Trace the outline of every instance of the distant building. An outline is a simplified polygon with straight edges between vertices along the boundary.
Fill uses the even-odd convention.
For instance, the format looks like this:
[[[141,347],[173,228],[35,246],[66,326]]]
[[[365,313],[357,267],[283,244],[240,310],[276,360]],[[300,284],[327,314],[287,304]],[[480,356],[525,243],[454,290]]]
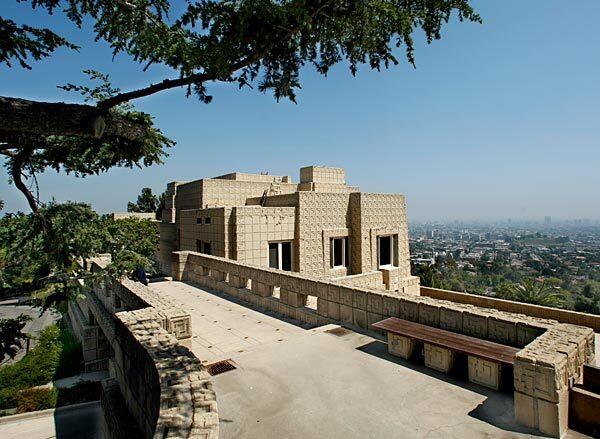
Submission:
[[[129,218],[143,219],[152,220],[156,220],[156,213],[152,212],[151,213],[139,212],[115,212],[110,214],[111,218],[115,220]]]
[[[544,220],[545,225],[551,225],[551,216],[546,216],[545,215]]]
[[[295,272],[328,279],[335,278],[343,282],[358,282],[362,279],[372,287],[419,294],[419,277],[411,276],[405,199],[403,195],[366,193],[346,184],[344,169],[338,168],[311,166],[300,169],[300,183],[293,183],[290,176],[282,176],[235,173],[183,183],[173,182],[168,184],[160,229],[160,249],[158,258],[165,269],[170,265],[171,253],[178,250],[194,251],[232,259],[260,266]]]

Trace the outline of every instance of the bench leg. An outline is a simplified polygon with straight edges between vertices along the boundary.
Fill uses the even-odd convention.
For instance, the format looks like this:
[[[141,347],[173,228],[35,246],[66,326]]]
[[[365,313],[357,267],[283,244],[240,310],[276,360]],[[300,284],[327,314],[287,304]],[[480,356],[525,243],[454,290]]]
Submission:
[[[424,348],[424,360],[425,366],[441,372],[448,373],[453,368],[456,358],[456,354],[451,350],[432,345],[425,343]]]
[[[478,357],[468,356],[468,373],[469,381],[495,390],[499,389],[500,385],[501,367],[500,363],[482,359]]]
[[[397,356],[407,360],[413,357],[418,348],[419,343],[410,338],[402,336],[388,332],[388,350],[391,355]]]

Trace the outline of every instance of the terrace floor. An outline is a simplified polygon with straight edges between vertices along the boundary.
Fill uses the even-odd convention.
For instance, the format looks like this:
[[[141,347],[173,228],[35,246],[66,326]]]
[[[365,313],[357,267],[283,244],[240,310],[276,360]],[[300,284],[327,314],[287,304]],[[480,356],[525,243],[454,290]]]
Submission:
[[[212,363],[224,359],[232,359],[237,369],[212,377],[219,407],[220,437],[225,438],[363,438],[367,437],[388,438],[464,438],[477,437],[512,438],[533,437],[529,431],[514,422],[512,394],[496,392],[431,370],[389,355],[385,344],[381,340],[332,325],[314,328],[256,309],[233,298],[180,282],[151,283],[152,288],[173,300],[191,313],[193,334],[192,350],[204,362]],[[583,437],[575,433],[569,433],[568,438]]]

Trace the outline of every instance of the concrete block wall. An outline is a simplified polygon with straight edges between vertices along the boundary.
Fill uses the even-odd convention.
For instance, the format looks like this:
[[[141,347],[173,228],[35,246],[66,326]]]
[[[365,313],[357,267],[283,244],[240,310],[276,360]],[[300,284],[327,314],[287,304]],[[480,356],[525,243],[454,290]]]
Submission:
[[[567,427],[568,391],[578,379],[583,364],[595,357],[594,332],[591,328],[561,323],[557,321],[459,303],[403,293],[392,293],[347,286],[313,276],[267,269],[235,261],[188,252],[174,252],[173,257],[173,271],[176,279],[186,279],[233,295],[256,305],[268,308],[300,320],[316,324],[340,323],[371,331],[371,325],[387,317],[396,317],[500,343],[522,348],[516,358],[514,370],[515,398],[515,415],[518,421],[553,437],[560,437]],[[317,298],[316,315],[305,306],[309,295]],[[285,293],[278,299],[269,294],[278,287]],[[260,290],[239,288],[238,285],[254,285],[261,284]],[[218,272],[219,276],[210,275]]]
[[[595,332],[600,332],[600,316],[596,315],[572,311],[563,309],[517,302],[491,297],[426,287],[420,287],[420,294],[424,296],[461,303],[474,305],[485,308],[490,308],[508,312],[524,314],[545,319],[552,319],[562,323],[566,323],[593,328]]]
[[[348,225],[350,221],[349,200],[350,194],[338,193],[299,192],[299,206],[297,210],[298,240],[298,257],[300,264],[299,271],[308,275],[324,277],[339,277],[339,273],[336,273],[330,269],[329,250],[329,238],[348,236]],[[349,247],[354,248],[353,236]],[[335,231],[343,231],[337,237]],[[352,264],[352,252],[350,264]]]
[[[397,235],[397,241],[394,246],[395,264],[400,270],[398,275],[401,279],[410,276],[410,259],[408,243],[408,232],[405,199],[403,195],[395,194],[360,193],[351,193],[351,215],[355,222],[353,233],[360,241],[360,245],[352,251],[361,252],[353,257],[360,265],[359,273],[378,269],[378,250],[377,237],[381,235]]]
[[[98,340],[105,339],[109,348],[112,379],[118,384],[118,392],[129,415],[119,417],[113,412],[106,412],[104,431],[113,432],[116,438],[119,431],[128,431],[126,427],[115,428],[114,423],[123,418],[130,423],[134,420],[140,437],[147,438],[185,437],[196,438],[216,438],[218,434],[218,418],[216,400],[209,376],[202,364],[188,349],[191,341],[191,316],[144,285],[127,279],[115,280],[106,279],[94,283],[91,290],[85,293],[86,298],[82,301],[93,319],[99,334]],[[91,271],[96,272],[110,262],[110,258],[95,258],[89,261]],[[77,308],[70,304],[70,314],[84,321],[85,315],[77,316]],[[115,396],[114,384],[110,393]],[[82,325],[73,325],[76,330]]]
[[[292,252],[293,258],[292,267],[297,270],[297,258],[294,254],[298,245],[295,239],[296,219],[294,207],[273,207],[265,208],[254,206],[242,206],[233,208],[233,235],[236,239],[234,244],[236,260],[264,267],[269,267],[269,242],[278,241],[292,241]]]
[[[383,273],[380,271],[371,271],[373,272],[364,273],[353,275],[344,276],[330,279],[332,281],[348,287],[354,287],[366,289],[370,289],[379,290],[384,288],[383,277]]]
[[[211,249],[211,254],[223,257],[232,257],[230,242],[231,237],[229,231],[232,225],[231,220],[232,208],[226,207],[220,208],[210,208],[187,210],[180,211],[179,232],[179,242],[180,250],[197,251],[197,241],[210,243]],[[210,223],[206,224],[206,218],[210,218]]]
[[[237,206],[245,206],[247,198],[261,197],[265,190],[268,191],[272,188],[272,182],[227,180],[219,179],[203,179],[202,182],[202,200],[200,205],[194,206],[194,208],[207,207],[219,207],[226,206],[230,207]],[[279,184],[281,194],[287,194],[296,192],[298,185],[293,183],[285,183],[283,182]]]
[[[115,366],[120,387],[127,409],[133,416],[144,438],[186,437],[191,438],[217,438],[219,424],[216,399],[208,373],[199,360],[172,335],[161,327],[157,321],[161,318],[153,308],[117,313],[117,333],[120,341],[115,352]]]
[[[300,183],[321,183],[328,184],[345,185],[345,170],[342,168],[315,166],[308,166],[300,169]]]

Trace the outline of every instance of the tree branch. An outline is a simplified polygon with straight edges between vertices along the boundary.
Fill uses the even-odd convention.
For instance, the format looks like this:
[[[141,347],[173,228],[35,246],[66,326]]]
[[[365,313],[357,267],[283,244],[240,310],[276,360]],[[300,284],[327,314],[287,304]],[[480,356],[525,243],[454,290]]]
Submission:
[[[25,196],[30,207],[35,215],[39,215],[39,208],[35,197],[22,180],[23,175],[22,173],[24,165],[29,157],[30,151],[24,150],[12,159],[11,167],[10,168],[11,176],[15,185]]]
[[[123,116],[109,112],[105,109],[90,105],[60,103],[39,102],[16,98],[0,96],[0,142],[6,141],[12,135],[24,137],[25,135],[34,137],[55,135],[62,136],[74,136],[95,138],[115,136],[134,141],[143,141],[147,134],[148,126],[132,121]]]
[[[173,88],[176,88],[209,80],[216,79],[204,74],[195,74],[190,76],[176,79],[166,79],[156,84],[152,84],[148,87],[119,94],[104,100],[98,103],[97,108],[103,110],[111,108],[115,106],[132,100],[151,95],[155,93]]]

